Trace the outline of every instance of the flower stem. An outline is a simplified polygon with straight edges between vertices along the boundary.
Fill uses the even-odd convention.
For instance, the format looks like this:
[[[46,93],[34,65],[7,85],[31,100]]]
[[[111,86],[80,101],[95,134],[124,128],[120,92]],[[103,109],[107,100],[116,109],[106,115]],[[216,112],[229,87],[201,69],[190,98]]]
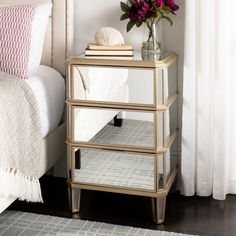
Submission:
[[[152,36],[152,29],[149,21],[147,21],[146,24],[149,30],[149,33],[147,42],[149,42]]]

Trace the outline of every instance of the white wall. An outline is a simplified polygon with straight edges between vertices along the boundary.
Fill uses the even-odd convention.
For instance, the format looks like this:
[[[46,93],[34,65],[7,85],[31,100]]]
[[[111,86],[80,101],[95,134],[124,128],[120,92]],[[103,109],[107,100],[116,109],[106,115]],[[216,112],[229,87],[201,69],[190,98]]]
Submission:
[[[140,49],[141,43],[146,40],[147,33],[144,27],[138,29],[134,27],[130,33],[126,33],[126,21],[120,21],[121,10],[120,9],[120,0],[75,0],[75,31],[74,52],[76,53],[83,52],[88,42],[94,42],[94,36],[97,30],[102,27],[106,26],[110,26],[115,28],[119,30],[123,35],[125,39],[126,43],[132,44],[135,49]]]

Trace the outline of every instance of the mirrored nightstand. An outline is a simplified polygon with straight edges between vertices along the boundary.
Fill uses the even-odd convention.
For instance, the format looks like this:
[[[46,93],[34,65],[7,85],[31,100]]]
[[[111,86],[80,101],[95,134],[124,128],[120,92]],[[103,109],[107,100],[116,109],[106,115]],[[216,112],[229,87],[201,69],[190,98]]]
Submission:
[[[177,174],[178,150],[178,91],[177,68],[177,55],[170,52],[164,52],[156,57],[142,56],[140,52],[135,52],[134,57],[127,60],[117,58],[109,59],[101,59],[79,55],[68,59],[67,96],[67,110],[68,182],[72,212],[78,212],[80,207],[80,199],[81,189],[85,189],[150,197],[152,201],[153,216],[157,224],[164,222],[165,214],[166,197],[174,182]]]

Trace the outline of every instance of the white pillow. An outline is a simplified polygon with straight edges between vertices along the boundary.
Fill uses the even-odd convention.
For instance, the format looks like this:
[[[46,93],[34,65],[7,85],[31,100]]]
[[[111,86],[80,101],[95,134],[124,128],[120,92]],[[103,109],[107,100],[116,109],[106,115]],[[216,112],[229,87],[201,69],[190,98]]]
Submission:
[[[30,51],[29,54],[28,71],[30,71],[36,68],[40,65],[40,63],[42,56],[43,47],[46,29],[47,29],[48,21],[51,11],[52,5],[51,0],[0,0],[0,5],[6,5],[10,6],[15,5],[34,4],[38,4],[32,24]]]
[[[48,21],[50,15],[52,4],[50,3],[40,3],[37,7],[36,9],[34,18],[32,23],[31,40],[31,44],[30,48],[29,57],[28,70],[31,71],[39,66],[42,56],[43,47],[46,29],[47,29]]]
[[[0,71],[11,74],[23,79],[27,79],[30,48],[32,27],[32,22],[34,18],[37,5],[28,5],[0,5]]]

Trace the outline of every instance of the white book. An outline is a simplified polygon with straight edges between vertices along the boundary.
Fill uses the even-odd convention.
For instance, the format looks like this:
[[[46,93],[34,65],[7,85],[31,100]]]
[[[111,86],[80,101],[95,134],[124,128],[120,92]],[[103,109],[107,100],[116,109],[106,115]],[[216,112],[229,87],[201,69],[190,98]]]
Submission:
[[[87,49],[93,50],[97,50],[106,51],[104,50],[112,51],[119,50],[124,51],[129,50],[133,50],[133,47],[132,46],[127,44],[121,45],[112,45],[114,46],[105,45],[89,44],[88,45]]]
[[[85,51],[85,55],[87,56],[91,55],[102,56],[133,56],[133,50],[94,50],[86,49]]]
[[[134,58],[131,56],[91,56],[91,55],[89,56],[85,55],[86,58],[90,59],[94,59],[109,60],[131,60]]]

